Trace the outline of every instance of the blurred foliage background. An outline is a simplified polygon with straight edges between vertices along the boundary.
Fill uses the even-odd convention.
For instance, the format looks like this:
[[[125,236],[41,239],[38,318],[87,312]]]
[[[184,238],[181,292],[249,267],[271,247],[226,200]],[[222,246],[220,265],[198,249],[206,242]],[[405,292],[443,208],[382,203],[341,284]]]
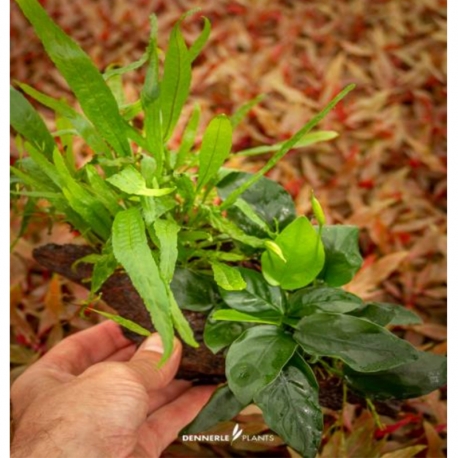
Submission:
[[[320,125],[321,129],[336,130],[340,135],[335,141],[292,151],[268,176],[282,183],[295,199],[299,213],[310,215],[309,191],[313,188],[324,208],[329,223],[355,224],[361,228],[361,247],[365,261],[362,269],[347,289],[367,299],[399,303],[418,312],[426,322],[422,325],[396,328],[396,332],[421,349],[445,355],[447,346],[446,321],[446,0],[238,0],[128,0],[40,0],[43,6],[66,32],[76,39],[101,70],[114,62],[123,65],[141,57],[149,37],[149,14],[156,12],[159,22],[159,44],[165,48],[172,23],[185,11],[199,6],[212,23],[211,39],[194,65],[191,103],[185,108],[181,122],[186,120],[195,101],[202,107],[201,130],[215,113],[229,113],[260,92],[267,95],[259,106],[254,107],[234,135],[234,151],[287,138],[350,82],[358,86]],[[40,355],[70,333],[91,326],[98,318],[80,319],[78,311],[87,294],[84,289],[39,267],[31,257],[32,248],[50,241],[82,243],[65,225],[54,221],[44,210],[34,218],[25,235],[13,247],[11,261],[11,374],[13,380]],[[364,406],[346,404],[341,411],[326,410],[326,426],[321,457],[424,457],[439,458],[446,455],[446,391],[441,390],[424,397],[402,403],[396,416],[381,416],[382,429]],[[32,29],[11,1],[11,79],[27,83],[48,94],[73,101],[70,91],[47,57]],[[176,442],[163,455],[167,457],[297,456],[278,439],[274,443],[184,444]],[[247,435],[267,431],[258,410],[250,407],[237,418]],[[127,74],[124,79],[127,101],[136,101],[145,71]],[[20,200],[12,205],[11,220],[12,241],[19,232],[26,202]],[[267,157],[234,158],[229,166],[255,171],[263,165]],[[196,37],[201,27],[198,13],[183,24],[186,38]],[[74,143],[79,163],[83,163],[91,153],[80,144]],[[51,129],[55,124],[50,112],[40,109]],[[219,426],[219,431],[232,431],[233,421]],[[19,156],[12,138],[11,162]]]

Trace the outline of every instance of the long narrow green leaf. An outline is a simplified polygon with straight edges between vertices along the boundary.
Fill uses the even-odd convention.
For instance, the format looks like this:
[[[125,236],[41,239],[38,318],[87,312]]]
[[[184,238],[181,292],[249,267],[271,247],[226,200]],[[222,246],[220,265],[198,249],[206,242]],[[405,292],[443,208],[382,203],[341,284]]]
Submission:
[[[312,132],[307,134],[300,140],[295,144],[294,148],[301,148],[309,146],[316,143],[331,140],[338,136],[337,132],[331,131],[318,131],[316,132]],[[286,142],[281,142],[273,145],[265,146],[261,146],[248,149],[237,152],[235,155],[245,157],[259,155],[280,150]]]
[[[263,100],[265,96],[264,94],[261,94],[245,103],[234,112],[230,118],[233,129],[240,124],[240,123],[247,115],[252,108]]]
[[[16,0],[22,11],[33,26],[36,33],[42,42],[47,53],[69,85],[76,96],[84,112],[101,134],[120,156],[127,156],[131,154],[130,147],[125,134],[126,123],[120,115],[116,101],[100,73],[88,56],[75,41],[66,35],[61,28],[54,23],[36,0]]]
[[[84,168],[85,169],[90,186],[101,202],[108,210],[112,216],[115,216],[118,211],[123,208],[118,204],[118,199],[111,188],[107,184],[105,180],[99,175],[95,167],[91,164],[87,164]]]
[[[276,165],[279,160],[287,153],[314,127],[351,91],[356,87],[355,84],[350,84],[343,90],[317,115],[313,118],[289,140],[285,142],[277,153],[273,155],[263,167],[241,186],[230,194],[221,206],[221,209],[225,209],[232,205],[241,194],[253,184],[257,181],[267,172]]]
[[[163,125],[163,136],[165,142],[171,137],[185,102],[188,96],[191,82],[191,59],[180,29],[183,16],[175,25],[172,30],[169,41],[169,46],[165,57],[163,78],[161,84],[161,101]]]
[[[211,30],[211,24],[209,20],[205,17],[203,17],[204,23],[204,28],[199,36],[194,42],[189,49],[189,56],[191,63],[197,58],[207,41],[209,37]]]
[[[159,78],[159,60],[157,50],[157,18],[153,14],[150,19],[151,27],[151,34],[150,43],[148,48],[149,62],[144,86],[141,92],[141,102],[145,115],[144,124],[144,128],[147,141],[147,149],[154,155],[157,165],[157,173],[159,177],[162,173],[164,158],[164,148],[162,136],[161,104]]]
[[[186,163],[186,159],[195,141],[197,130],[199,123],[201,110],[199,105],[195,103],[192,113],[184,131],[178,152],[176,161],[175,168],[176,169]]]
[[[12,87],[10,87],[10,120],[11,124],[16,131],[46,155],[47,158],[51,158],[55,143],[43,120],[33,107],[21,93]]]
[[[214,177],[229,155],[232,145],[232,128],[230,120],[224,115],[217,115],[210,123],[205,131],[202,142],[199,158],[199,164],[198,183],[197,190],[199,190],[210,181]]]
[[[21,182],[35,190],[41,192],[48,192],[52,193],[56,191],[56,188],[52,184],[52,182],[48,183],[45,183],[40,180],[21,170],[13,166],[9,168],[13,174],[21,180]]]
[[[78,133],[96,153],[102,153],[106,155],[110,155],[110,149],[103,139],[90,122],[86,118],[71,107],[64,101],[55,99],[46,95],[39,91],[24,83],[19,83],[19,87],[27,94],[32,97],[43,105],[53,110],[70,121],[74,128]]]
[[[178,233],[181,228],[175,221],[158,219],[154,223],[154,229],[160,244],[160,268],[162,276],[167,284],[171,282],[174,273],[176,261],[178,256],[178,251],[177,247],[178,241]]]
[[[60,175],[63,182],[63,186],[62,191],[70,206],[91,228],[95,233],[104,240],[108,239],[110,233],[111,221],[110,215],[101,202],[77,182],[73,178],[70,174],[63,158],[56,148],[53,155],[56,168]]]
[[[147,62],[148,58],[148,54],[144,53],[138,60],[131,63],[125,66],[119,67],[111,67],[106,70],[103,74],[103,78],[107,81],[112,78],[116,76],[120,76],[131,71],[133,71],[143,66]]]
[[[179,334],[185,343],[195,348],[199,347],[198,343],[195,339],[192,329],[189,323],[184,316],[174,297],[173,293],[170,287],[171,286],[167,286],[170,302],[170,307],[173,323]]]
[[[30,144],[26,142],[25,147],[30,156],[34,161],[48,177],[59,189],[63,186],[63,181],[54,164],[51,163],[41,152],[36,149]]]
[[[144,223],[139,210],[136,207],[119,212],[116,216],[113,225],[112,242],[114,255],[125,269],[137,291],[141,296],[150,315],[154,326],[161,336],[164,346],[163,362],[171,355],[173,348],[173,327],[170,306],[170,302],[165,285],[147,242]]]
[[[85,309],[98,314],[113,321],[118,324],[135,333],[146,337],[150,336],[151,332],[134,322],[120,316],[98,310],[89,307]]]

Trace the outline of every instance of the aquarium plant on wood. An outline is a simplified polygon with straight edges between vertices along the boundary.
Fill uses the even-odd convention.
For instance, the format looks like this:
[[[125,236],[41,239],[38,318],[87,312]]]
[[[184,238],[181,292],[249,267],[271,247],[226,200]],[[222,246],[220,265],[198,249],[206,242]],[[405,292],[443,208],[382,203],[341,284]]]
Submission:
[[[28,213],[35,207],[67,223],[87,240],[88,246],[75,248],[67,266],[53,265],[69,277],[89,285],[92,303],[100,296],[121,314],[113,315],[98,311],[132,332],[146,336],[154,329],[161,334],[165,350],[163,359],[170,357],[175,332],[190,352],[203,350],[225,361],[220,385],[199,416],[183,431],[187,434],[201,433],[221,421],[229,420],[252,402],[261,408],[266,424],[304,457],[315,457],[321,441],[323,418],[318,395],[317,369],[341,378],[351,390],[370,400],[402,399],[420,396],[446,383],[446,358],[420,351],[388,330],[388,326],[420,323],[419,317],[402,306],[375,302],[367,303],[342,288],[361,266],[356,226],[328,225],[316,196],[311,195],[312,219],[297,214],[292,198],[279,184],[263,176],[291,149],[333,139],[337,133],[311,130],[354,88],[350,84],[289,140],[235,153],[240,156],[272,154],[263,167],[253,174],[223,167],[232,156],[232,131],[260,98],[249,101],[232,115],[216,115],[205,128],[201,143],[196,142],[201,110],[196,104],[182,133],[180,146],[174,150],[169,145],[190,91],[191,67],[210,35],[210,22],[204,17],[201,35],[191,44],[185,43],[180,26],[195,10],[183,15],[173,27],[166,52],[157,47],[157,17],[151,16],[151,38],[142,58],[124,67],[112,67],[101,73],[82,49],[53,22],[36,0],[16,0],[82,108],[82,112],[19,81],[11,89],[11,122],[23,155],[12,168],[12,195],[26,196]],[[138,102],[125,103],[122,88],[123,74],[146,66],[146,78]],[[121,279],[137,296],[142,310],[129,310],[129,302],[118,308],[109,286]],[[50,132],[28,97],[54,111],[59,131]],[[82,138],[92,153],[90,161],[77,167],[72,146],[74,137]],[[72,249],[53,246],[50,253],[70,253]],[[36,257],[46,264],[46,254],[38,249]],[[136,320],[142,313],[148,320]]]

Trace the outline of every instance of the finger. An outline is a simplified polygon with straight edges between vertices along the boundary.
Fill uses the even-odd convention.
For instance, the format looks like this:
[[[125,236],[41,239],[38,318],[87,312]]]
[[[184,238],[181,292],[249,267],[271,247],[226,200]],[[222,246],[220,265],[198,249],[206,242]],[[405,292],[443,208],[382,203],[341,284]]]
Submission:
[[[161,338],[158,333],[153,334],[144,341],[132,358],[127,364],[147,391],[159,390],[167,386],[173,379],[178,369],[181,357],[182,347],[178,339],[174,338],[174,347],[171,356],[166,362],[159,366],[164,351]]]
[[[137,349],[136,344],[132,344],[120,350],[108,357],[105,361],[119,362],[123,362],[128,361],[132,358],[135,353]]]
[[[173,380],[168,386],[162,389],[149,392],[149,404],[148,415],[165,405],[171,402],[177,398],[181,395],[186,391],[192,387],[192,383],[187,381],[181,380]]]
[[[141,432],[139,441],[148,452],[156,451],[157,455],[153,456],[160,456],[161,452],[172,442],[177,438],[179,431],[194,419],[202,408],[207,402],[216,388],[215,386],[198,386],[190,389],[177,399],[171,403],[166,405],[149,416]]]
[[[81,331],[65,339],[54,347],[37,362],[36,366],[40,368],[48,367],[75,375],[79,375],[89,367],[97,363],[105,360],[120,350],[132,344],[124,337],[120,328],[116,323],[110,321],[106,321],[83,331]]]

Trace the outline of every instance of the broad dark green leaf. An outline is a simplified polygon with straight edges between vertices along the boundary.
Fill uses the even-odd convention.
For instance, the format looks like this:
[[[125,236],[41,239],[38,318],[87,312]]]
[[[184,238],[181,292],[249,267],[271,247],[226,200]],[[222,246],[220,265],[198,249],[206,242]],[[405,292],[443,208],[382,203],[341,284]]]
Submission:
[[[239,197],[248,204],[256,215],[263,221],[264,221],[272,232],[276,232],[278,224],[279,231],[283,229],[295,219],[296,215],[295,205],[290,195],[282,186],[270,179],[262,177]],[[267,237],[267,232],[258,224],[254,222],[239,208],[232,206],[227,209],[228,218],[230,219],[247,234],[262,238]],[[224,201],[230,193],[241,186],[251,178],[252,174],[244,172],[230,172],[217,184],[218,194]]]
[[[224,290],[235,291],[241,290],[245,288],[246,284],[242,276],[239,271],[235,268],[221,262],[220,262],[214,260],[210,262],[213,272],[215,281],[220,288]]]
[[[261,257],[262,269],[263,275],[269,283],[280,286],[284,289],[297,289],[305,286],[314,280],[323,267],[324,261],[324,251],[322,243],[318,235],[308,219],[305,217],[298,217],[291,223],[276,237],[275,242],[280,248],[286,261],[269,251],[265,251]]]
[[[370,397],[378,400],[395,399],[405,399],[418,397],[429,393],[443,386],[447,383],[447,358],[443,356],[419,351],[417,360],[406,364],[401,365],[393,369],[369,374],[357,372],[349,367],[344,365],[345,378],[352,388]]]
[[[331,140],[338,137],[338,133],[333,131],[319,131],[305,134],[302,139],[297,142],[294,146],[295,149],[299,148],[303,148],[319,142]],[[286,142],[281,142],[273,145],[259,146],[243,150],[236,152],[237,156],[253,156],[279,151],[283,147]]]
[[[403,364],[414,361],[418,358],[417,350],[409,343],[397,337],[384,328],[362,319],[347,315],[324,313],[319,313],[304,317],[298,324],[294,337],[306,353],[319,357],[323,356],[339,358],[356,371],[363,372],[377,372],[394,368]]]
[[[350,313],[353,316],[363,318],[381,326],[394,325],[410,325],[421,324],[422,322],[421,318],[412,311],[402,306],[396,304],[371,302],[366,304],[362,307],[355,310]]]
[[[275,380],[255,395],[254,401],[262,410],[264,419],[267,425],[284,439],[286,443],[297,451],[304,457],[315,458],[322,438],[323,422],[323,416],[318,398],[318,385],[312,370],[298,355],[294,355],[290,361],[282,370]]]
[[[216,283],[211,276],[198,273],[188,269],[181,268],[177,268],[170,286],[173,292],[175,298],[180,308],[193,311],[204,312],[209,310],[217,305],[220,300]]]
[[[161,92],[160,97],[162,112],[163,137],[166,142],[170,138],[180,115],[189,93],[191,78],[191,60],[180,29],[183,16],[173,27],[170,37],[168,49],[165,57],[163,78],[160,87]]]
[[[218,115],[210,122],[204,133],[199,156],[199,166],[197,190],[199,190],[215,177],[217,173],[229,155],[232,145],[232,127],[229,119],[224,115]]]
[[[226,375],[230,389],[241,403],[247,403],[251,402],[256,393],[274,380],[291,357],[298,346],[291,336],[276,326],[260,325],[247,329],[230,347],[226,359]]]
[[[214,321],[210,315],[205,323],[204,334],[204,343],[215,354],[224,348],[228,346],[242,334],[247,329],[253,326],[253,323],[243,322],[232,322]]]
[[[210,399],[193,421],[189,424],[180,432],[180,436],[184,435],[201,433],[209,429],[220,422],[231,420],[247,405],[240,403],[230,390],[227,384],[226,384],[219,387],[213,394]]]
[[[360,268],[363,260],[360,254],[358,241],[359,235],[359,230],[356,226],[336,225],[331,226],[323,226],[321,235],[325,251],[325,264],[323,270],[320,275],[329,286],[340,286],[349,282]]]
[[[272,311],[252,312],[250,314],[231,309],[224,309],[215,311],[212,315],[212,319],[216,321],[246,322],[263,324],[280,325],[282,320],[282,316],[278,312]]]
[[[246,284],[246,288],[240,291],[234,291],[220,290],[221,297],[228,306],[236,310],[247,313],[266,311],[274,311],[278,314],[284,314],[286,298],[281,289],[270,285],[266,282],[261,273],[256,271],[244,268],[238,268]]]
[[[144,223],[139,210],[134,207],[130,209],[119,212],[114,219],[112,238],[113,252],[117,260],[125,269],[137,291],[143,300],[155,327],[161,336],[164,346],[164,352],[163,361],[170,356],[173,349],[173,329],[169,298],[166,286],[160,275],[158,268],[147,242]]]
[[[98,310],[91,308],[87,308],[88,311],[94,312],[100,315],[113,321],[123,327],[139,335],[147,337],[151,335],[151,332],[134,322],[128,319],[124,318],[120,316]]]
[[[119,113],[117,103],[115,99],[100,73],[87,55],[74,40],[67,36],[49,17],[44,10],[36,0],[16,0],[24,14],[34,27],[36,33],[42,42],[47,53],[69,85],[76,96],[85,114],[101,134],[120,156],[127,156],[131,154],[129,143],[125,134],[126,124]]]
[[[232,205],[241,194],[242,194],[272,168],[277,164],[280,159],[285,155],[312,129],[352,90],[355,88],[355,84],[350,84],[342,91],[319,113],[312,119],[292,137],[283,144],[278,152],[275,153],[259,171],[255,173],[252,177],[239,188],[234,190],[223,203],[221,207],[222,209],[226,209]]]
[[[346,313],[353,311],[363,306],[363,301],[355,295],[338,288],[332,288],[324,286],[312,286],[297,291],[289,298],[288,305],[288,316],[295,317],[301,317],[311,315],[317,312]]]
[[[10,122],[13,128],[40,151],[49,159],[51,159],[55,143],[43,120],[33,107],[21,93],[12,87],[10,87]]]

